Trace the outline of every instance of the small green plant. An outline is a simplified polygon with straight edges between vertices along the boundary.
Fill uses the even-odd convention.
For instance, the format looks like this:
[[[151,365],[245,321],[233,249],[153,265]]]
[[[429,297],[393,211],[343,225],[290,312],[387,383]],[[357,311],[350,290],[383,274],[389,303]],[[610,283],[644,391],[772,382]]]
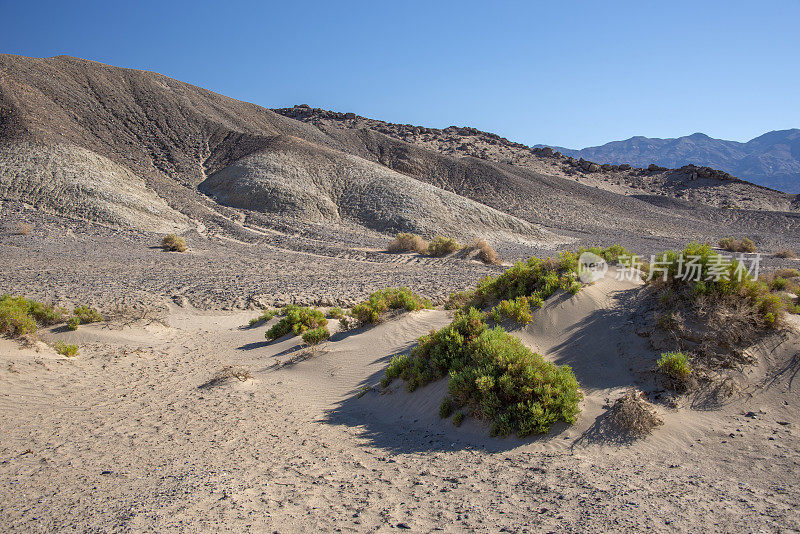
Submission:
[[[336,319],[340,321],[345,319],[345,314],[344,310],[340,307],[332,307],[327,313],[327,318]]]
[[[439,414],[440,418],[444,419],[448,418],[452,415],[453,411],[453,404],[452,399],[447,395],[442,401],[439,408]]]
[[[173,233],[165,236],[162,240],[162,248],[167,251],[176,252],[185,252],[187,249],[187,245],[185,239]]]
[[[415,252],[421,254],[427,254],[429,243],[421,237],[421,236],[409,233],[398,233],[388,247],[388,252]]]
[[[58,354],[68,357],[72,357],[77,356],[78,352],[78,346],[73,344],[66,344],[61,341],[59,341],[54,344],[54,348]]]
[[[302,339],[306,344],[311,345],[316,345],[326,340],[330,337],[330,333],[327,327],[321,326],[316,328],[310,329],[306,331],[302,334]]]
[[[462,248],[464,248],[454,239],[440,236],[436,236],[430,243],[427,250],[427,254],[433,257],[438,257],[447,255],[455,252]]]
[[[77,316],[72,316],[67,322],[67,328],[72,331],[76,331],[81,323],[80,318],[76,317]]]
[[[454,426],[459,427],[460,427],[464,420],[465,416],[463,412],[459,411],[453,417],[452,421]]]
[[[692,371],[689,362],[688,356],[681,352],[667,352],[662,354],[657,363],[659,370],[676,380],[684,381],[689,378]]]
[[[81,324],[88,324],[96,322],[101,322],[103,319],[100,313],[96,309],[86,306],[76,306],[73,311],[73,317],[77,317]]]
[[[309,330],[327,326],[327,321],[321,311],[314,308],[302,307],[295,305],[288,305],[283,310],[284,317],[267,331],[265,335],[266,339],[275,340],[291,332],[295,335],[300,335]]]
[[[401,287],[402,288],[387,289],[375,292],[370,295],[367,300],[354,306],[351,312],[359,324],[376,324],[381,322],[383,314],[390,310],[398,310],[415,311],[427,308],[432,308],[432,303],[428,300],[419,296],[407,288]]]
[[[263,313],[257,317],[254,318],[249,321],[249,326],[255,326],[269,321],[277,315],[280,314],[280,310],[274,309],[268,309],[263,311]]]
[[[788,281],[787,279],[781,277],[777,277],[769,282],[769,286],[772,291],[782,291],[787,287]]]
[[[797,269],[789,268],[777,269],[774,273],[771,273],[776,277],[780,277],[789,279],[790,278],[795,278],[800,277],[800,273]]]

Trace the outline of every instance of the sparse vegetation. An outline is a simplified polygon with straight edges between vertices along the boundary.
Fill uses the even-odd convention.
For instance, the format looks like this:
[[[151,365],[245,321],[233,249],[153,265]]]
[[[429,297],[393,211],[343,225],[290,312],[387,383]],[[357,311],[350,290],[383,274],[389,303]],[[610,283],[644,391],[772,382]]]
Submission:
[[[657,366],[659,370],[675,380],[684,381],[688,379],[692,371],[689,363],[689,359],[687,355],[681,352],[667,352],[662,354],[657,362]]]
[[[428,244],[427,255],[434,257],[439,257],[451,254],[464,247],[454,239],[446,237],[437,236]]]
[[[165,236],[162,240],[162,249],[173,252],[185,252],[187,249],[187,245],[185,239],[173,233]]]
[[[66,344],[61,341],[57,341],[53,347],[58,354],[68,357],[73,357],[77,356],[78,352],[78,346],[73,344]]]
[[[302,339],[306,344],[311,345],[316,345],[326,340],[330,337],[330,332],[326,326],[321,326],[316,328],[310,329],[306,331],[302,334]]]
[[[612,406],[608,416],[611,422],[620,430],[629,436],[637,438],[649,435],[655,427],[663,424],[663,422],[647,399],[645,393],[632,388],[626,391]]]
[[[282,312],[277,309],[265,309],[260,316],[254,318],[249,321],[249,326],[255,326],[259,324],[265,323],[269,321]]]
[[[307,331],[323,327],[327,327],[327,321],[322,312],[317,309],[294,305],[290,305],[283,308],[284,317],[267,331],[265,335],[266,339],[275,340],[291,332],[295,335],[301,335]]]
[[[0,299],[0,333],[13,338],[17,338],[24,335],[35,333],[37,328],[37,324],[35,318],[30,314],[31,302],[21,297],[12,297],[8,295],[3,295]]]
[[[500,265],[501,263],[500,259],[496,251],[483,239],[476,239],[466,248],[469,250],[478,250],[478,258],[484,263],[492,265]]]
[[[76,331],[81,323],[80,318],[79,318],[75,316],[71,316],[67,322],[67,328],[72,331]]]
[[[327,318],[336,319],[340,321],[345,320],[346,318],[344,310],[340,307],[334,307],[329,309],[326,315]]]
[[[406,287],[392,288],[379,291],[372,293],[366,301],[358,304],[352,308],[352,314],[359,324],[376,324],[381,322],[384,313],[390,310],[399,310],[414,311],[432,307],[432,303],[428,300],[414,293]]]
[[[427,254],[429,245],[427,241],[421,237],[421,236],[409,233],[398,233],[388,247],[388,251],[396,253],[403,252],[415,252],[421,254]]]
[[[774,252],[774,256],[780,258],[796,259],[798,257],[795,251],[788,249],[780,249]]]
[[[463,412],[459,411],[453,417],[452,421],[454,426],[459,427],[460,427],[463,422],[465,418],[465,416]]]
[[[748,238],[744,238],[740,240],[737,240],[733,238],[724,238],[719,240],[718,246],[724,250],[735,252],[755,253],[756,249],[754,242]]]
[[[500,328],[489,329],[484,322],[484,315],[474,308],[458,314],[450,325],[420,338],[417,346],[411,352],[392,359],[382,382],[385,387],[396,377],[406,381],[407,390],[411,391],[432,381],[449,376],[449,392],[454,407],[465,408],[472,415],[491,424],[493,434],[503,436],[513,433],[522,436],[545,432],[557,421],[574,422],[581,396],[572,370],[567,366],[558,367],[532,352],[517,339]]]
[[[198,387],[198,389],[206,389],[222,385],[234,379],[235,379],[241,382],[254,378],[247,368],[238,365],[236,366],[227,366],[223,368],[218,372],[209,380]]]
[[[771,273],[776,277],[788,278],[787,279],[800,277],[800,273],[797,269],[787,268],[779,269]]]
[[[76,306],[73,311],[73,317],[78,318],[80,324],[88,324],[96,322],[100,322],[104,319],[99,312],[95,309],[87,306]]]
[[[453,404],[452,400],[449,396],[445,396],[440,405],[439,410],[439,414],[440,418],[444,419],[448,418],[452,415],[453,411]]]

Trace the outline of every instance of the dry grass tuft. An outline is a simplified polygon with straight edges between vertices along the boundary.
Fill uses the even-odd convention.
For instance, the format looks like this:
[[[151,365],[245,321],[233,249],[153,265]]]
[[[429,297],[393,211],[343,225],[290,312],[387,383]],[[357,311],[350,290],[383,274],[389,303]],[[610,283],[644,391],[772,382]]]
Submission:
[[[441,236],[436,236],[429,244],[427,250],[427,255],[434,257],[439,257],[451,254],[463,248],[455,239]]]
[[[663,424],[663,420],[659,417],[644,393],[631,387],[612,406],[609,413],[609,420],[622,431],[629,436],[638,438],[648,436],[655,427]]]
[[[780,249],[776,251],[775,250],[774,256],[780,258],[784,258],[795,259],[798,257],[796,253],[792,250],[788,249]]]
[[[30,224],[25,222],[20,222],[15,225],[13,231],[14,235],[21,235],[28,236],[32,231],[34,227]]]
[[[500,265],[501,263],[499,256],[496,252],[485,240],[476,238],[467,248],[469,250],[479,250],[478,258],[483,262],[492,265]]]
[[[162,240],[162,248],[168,251],[175,252],[185,252],[187,249],[186,241],[181,237],[175,234],[167,234]]]
[[[405,252],[415,252],[421,254],[427,254],[429,243],[421,237],[421,236],[409,233],[398,233],[394,239],[389,245],[387,249],[390,252],[396,253]]]
[[[222,385],[223,384],[235,379],[241,382],[254,378],[253,377],[249,370],[241,366],[227,366],[222,369],[210,380],[197,387],[200,389],[206,389]]]
[[[756,249],[754,242],[748,238],[742,238],[740,241],[733,238],[723,238],[718,242],[718,246],[723,249],[733,252],[741,252],[754,253]]]

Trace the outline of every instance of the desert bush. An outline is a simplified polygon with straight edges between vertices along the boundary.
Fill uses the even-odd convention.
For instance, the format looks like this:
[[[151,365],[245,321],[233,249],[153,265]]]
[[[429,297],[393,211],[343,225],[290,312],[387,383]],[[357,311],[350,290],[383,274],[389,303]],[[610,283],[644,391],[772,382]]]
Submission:
[[[345,314],[344,310],[340,307],[334,307],[329,309],[326,315],[328,319],[329,318],[340,320],[340,321],[345,319]]]
[[[681,381],[688,379],[691,373],[688,356],[681,352],[664,352],[657,362],[658,369],[673,379]]]
[[[65,308],[56,307],[51,304],[46,304],[38,302],[30,301],[30,314],[36,319],[38,323],[47,326],[62,323],[67,312]]]
[[[273,318],[281,313],[281,311],[277,309],[266,309],[259,316],[254,318],[250,320],[248,324],[251,326],[253,326],[270,321]]]
[[[545,260],[533,257],[524,262],[520,261],[497,277],[482,279],[476,290],[476,297],[486,300],[492,297],[499,299],[511,300],[524,296],[538,295],[543,300],[548,298],[560,287],[573,288],[573,282],[577,282],[578,256],[571,252],[566,251],[559,254],[558,258],[549,258]]]
[[[238,365],[236,366],[226,366],[219,371],[209,380],[199,386],[198,389],[207,389],[222,385],[234,379],[235,379],[241,382],[254,378],[247,368]]]
[[[782,269],[778,269],[771,274],[776,277],[780,277],[790,279],[788,278],[793,278],[800,277],[800,273],[797,269],[789,268],[784,268]]]
[[[501,262],[497,253],[484,239],[475,239],[467,248],[470,250],[479,250],[478,257],[482,262],[492,265],[500,265]]]
[[[77,317],[81,324],[87,324],[97,322],[101,322],[103,319],[100,313],[96,309],[86,306],[76,306],[73,311],[73,317]]]
[[[444,256],[456,252],[463,247],[454,239],[440,236],[436,236],[428,245],[427,254],[434,257]]]
[[[453,404],[452,399],[447,395],[442,401],[439,408],[439,414],[440,418],[444,419],[448,418],[452,415],[453,411]]]
[[[768,284],[771,290],[776,291],[782,291],[787,287],[788,281],[787,279],[780,277],[776,277],[771,280]]]
[[[448,298],[445,302],[444,307],[447,310],[459,309],[471,303],[475,296],[475,290],[468,290],[466,291],[454,292],[450,294]]]
[[[13,338],[17,338],[24,335],[35,333],[37,328],[37,324],[35,319],[30,313],[30,302],[22,297],[14,297],[7,295],[3,295],[0,299],[0,333]]]
[[[620,398],[616,400],[610,411],[609,420],[623,432],[633,437],[643,437],[650,434],[655,427],[663,424],[663,422],[647,399],[645,393],[632,388],[626,391]]]
[[[284,317],[277,323],[267,330],[265,337],[271,340],[277,339],[291,332],[295,335],[301,335],[307,331],[327,326],[327,321],[322,312],[317,309],[292,305],[288,305],[283,310]]]
[[[68,357],[72,357],[77,356],[78,352],[78,346],[73,344],[66,344],[61,341],[59,341],[54,344],[54,348],[58,354]]]
[[[464,413],[459,411],[453,417],[452,421],[454,426],[459,427],[460,427],[463,422],[465,418],[465,417]]]
[[[19,235],[28,236],[32,231],[34,227],[30,224],[25,222],[19,222],[14,227],[13,232],[15,235]]]
[[[532,352],[517,339],[500,328],[489,329],[483,321],[484,315],[474,308],[462,313],[457,313],[453,322],[440,330],[421,337],[417,346],[407,355],[395,357],[389,365],[383,382],[386,386],[395,378],[403,378],[409,391],[449,375],[449,393],[455,406],[466,408],[474,416],[491,424],[493,435],[504,436],[514,432],[521,437],[548,431],[551,425],[557,421],[574,422],[581,396],[572,370],[567,366],[558,367]]]
[[[187,249],[186,241],[181,237],[173,233],[165,236],[162,240],[162,248],[168,251],[179,252],[185,252]]]
[[[321,326],[316,328],[305,331],[302,335],[302,339],[306,344],[311,345],[316,345],[326,340],[330,337],[330,332],[326,326]]]
[[[718,246],[724,250],[735,252],[743,252],[752,253],[756,251],[756,248],[754,242],[748,238],[744,238],[740,240],[737,240],[733,238],[724,238],[719,240]]]
[[[75,316],[71,316],[68,320],[66,325],[69,330],[73,331],[77,330],[79,326],[81,323],[80,318]]]
[[[421,236],[409,233],[398,233],[388,247],[388,252],[415,252],[421,254],[427,254],[429,245],[427,241],[421,237]]]
[[[375,292],[370,295],[367,300],[360,303],[353,307],[351,312],[359,324],[376,324],[380,322],[384,313],[390,310],[398,310],[403,309],[407,311],[414,311],[432,307],[432,303],[428,300],[414,293],[406,287],[399,288],[390,288]]]
[[[794,259],[798,257],[794,250],[788,249],[780,249],[776,251],[775,250],[774,256],[780,258],[785,258]]]
[[[529,324],[532,320],[531,308],[528,297],[517,297],[516,299],[510,300],[503,300],[491,310],[490,315],[491,319],[496,323],[501,323],[504,317],[512,319],[518,323],[525,325]],[[539,299],[539,306],[541,306],[541,299]]]

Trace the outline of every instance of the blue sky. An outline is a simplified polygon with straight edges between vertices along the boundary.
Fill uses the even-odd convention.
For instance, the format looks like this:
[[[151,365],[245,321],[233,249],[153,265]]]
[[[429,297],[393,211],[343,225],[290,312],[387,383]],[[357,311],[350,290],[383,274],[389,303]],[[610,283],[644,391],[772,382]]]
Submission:
[[[727,1],[614,2],[565,0],[560,2],[332,2],[189,2],[41,2],[0,0],[0,52],[40,57],[66,54],[126,67],[151,70],[237,98],[268,107],[283,107],[301,103],[390,121],[436,127],[466,124],[528,144],[542,143],[579,148],[637,135],[673,137],[700,131],[715,137],[743,141],[770,130],[800,127],[800,30],[800,0],[753,2]]]

